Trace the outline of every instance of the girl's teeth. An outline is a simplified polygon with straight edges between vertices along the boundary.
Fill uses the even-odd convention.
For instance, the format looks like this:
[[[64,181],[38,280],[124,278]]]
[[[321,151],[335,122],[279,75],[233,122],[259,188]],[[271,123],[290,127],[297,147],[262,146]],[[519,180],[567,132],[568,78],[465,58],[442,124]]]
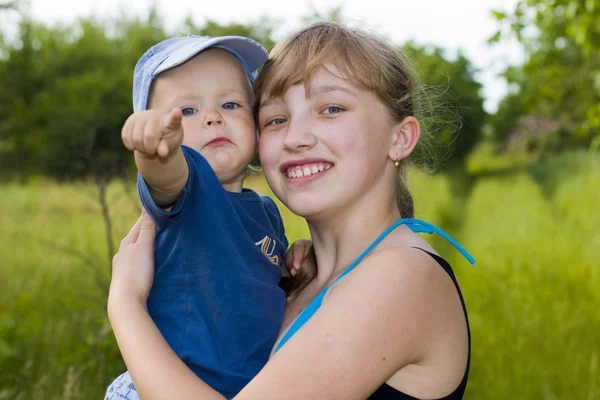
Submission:
[[[331,168],[331,165],[315,164],[314,165],[301,167],[296,167],[289,169],[287,175],[291,178],[296,178],[310,176]]]

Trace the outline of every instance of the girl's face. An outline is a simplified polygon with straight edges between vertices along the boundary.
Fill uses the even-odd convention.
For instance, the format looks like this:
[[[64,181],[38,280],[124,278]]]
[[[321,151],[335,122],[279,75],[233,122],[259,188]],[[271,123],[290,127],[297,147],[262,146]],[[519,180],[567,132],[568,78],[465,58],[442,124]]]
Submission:
[[[293,212],[306,218],[319,218],[334,215],[341,216],[355,208],[367,210],[369,206],[379,204],[376,199],[382,196],[393,196],[394,168],[388,157],[394,141],[395,126],[385,107],[373,93],[360,90],[342,78],[333,66],[327,65],[314,75],[310,83],[308,96],[303,82],[293,86],[280,98],[264,98],[259,107],[259,124],[260,134],[259,153],[265,175],[275,195]]]

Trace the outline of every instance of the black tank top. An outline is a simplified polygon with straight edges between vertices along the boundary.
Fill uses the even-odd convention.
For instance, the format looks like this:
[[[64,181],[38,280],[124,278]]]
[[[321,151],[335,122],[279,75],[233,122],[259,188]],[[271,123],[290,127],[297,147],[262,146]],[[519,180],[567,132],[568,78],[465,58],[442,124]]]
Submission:
[[[275,353],[309,320],[319,308],[328,290],[339,280],[355,268],[368,253],[395,228],[405,223],[412,230],[417,233],[437,233],[451,243],[471,264],[475,265],[475,260],[468,252],[446,233],[440,229],[424,221],[412,218],[406,218],[397,221],[384,231],[379,236],[360,256],[339,275],[333,283],[322,290],[308,305],[290,326],[287,331],[276,346],[274,352]],[[447,400],[462,399],[466,387],[470,363],[470,357],[471,337],[465,303],[456,278],[448,262],[442,258],[421,248],[415,247],[431,256],[448,274],[452,280],[458,292],[467,325],[468,341],[468,356],[466,369],[462,380],[455,390],[448,395],[438,400]],[[399,391],[384,383],[367,400],[415,400],[415,398]]]
[[[462,399],[466,388],[470,364],[471,346],[471,337],[465,303],[456,278],[451,267],[447,261],[437,255],[428,252],[422,249],[418,248],[431,256],[448,274],[452,280],[459,294],[467,325],[468,339],[468,356],[466,369],[462,380],[455,390],[448,395],[438,400],[457,400]],[[407,395],[384,383],[367,400],[419,400],[414,397]]]

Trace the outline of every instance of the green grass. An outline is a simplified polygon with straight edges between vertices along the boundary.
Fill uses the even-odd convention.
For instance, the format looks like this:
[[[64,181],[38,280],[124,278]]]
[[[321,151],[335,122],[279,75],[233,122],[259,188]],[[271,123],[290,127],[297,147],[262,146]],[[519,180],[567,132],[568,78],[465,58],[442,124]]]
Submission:
[[[543,399],[586,399],[600,396],[597,366],[600,353],[600,319],[597,309],[600,302],[600,283],[597,269],[598,265],[599,247],[590,247],[598,239],[596,231],[581,232],[578,226],[560,217],[552,199],[546,200],[530,176],[520,175],[479,183],[473,191],[461,236],[463,244],[478,255],[478,270],[473,274],[461,269],[459,275],[469,300],[469,309],[472,322],[474,352],[472,381],[469,389],[475,398],[506,399],[510,398]],[[571,192],[570,209],[585,207],[586,200],[579,197],[577,192]],[[600,223],[597,210],[586,217]]]
[[[532,165],[522,165],[513,173],[487,173],[473,180],[469,192],[452,196],[453,178],[444,175],[428,176],[413,172],[410,179],[419,217],[439,225],[462,243],[477,258],[477,270],[473,268],[442,240],[431,238],[434,244],[451,262],[459,278],[468,306],[473,338],[472,368],[466,399],[600,399],[600,270],[600,156],[572,153]],[[0,255],[0,399],[101,399],[106,386],[124,368],[106,317],[105,308],[110,262],[105,229],[95,187],[86,183],[63,185],[41,180],[26,184],[0,184]],[[108,187],[107,197],[111,212],[115,247],[137,218],[139,210],[135,191],[115,182]],[[307,224],[280,205],[290,240],[308,237]],[[251,177],[248,184],[261,193],[270,193],[262,177]]]

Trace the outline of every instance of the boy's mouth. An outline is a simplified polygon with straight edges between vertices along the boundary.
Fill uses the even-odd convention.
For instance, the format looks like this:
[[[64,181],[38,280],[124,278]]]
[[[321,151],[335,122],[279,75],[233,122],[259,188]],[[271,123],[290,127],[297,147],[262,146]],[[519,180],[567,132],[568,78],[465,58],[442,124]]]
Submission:
[[[232,144],[232,143],[228,138],[224,137],[217,137],[208,142],[204,147],[218,147],[230,144]]]

